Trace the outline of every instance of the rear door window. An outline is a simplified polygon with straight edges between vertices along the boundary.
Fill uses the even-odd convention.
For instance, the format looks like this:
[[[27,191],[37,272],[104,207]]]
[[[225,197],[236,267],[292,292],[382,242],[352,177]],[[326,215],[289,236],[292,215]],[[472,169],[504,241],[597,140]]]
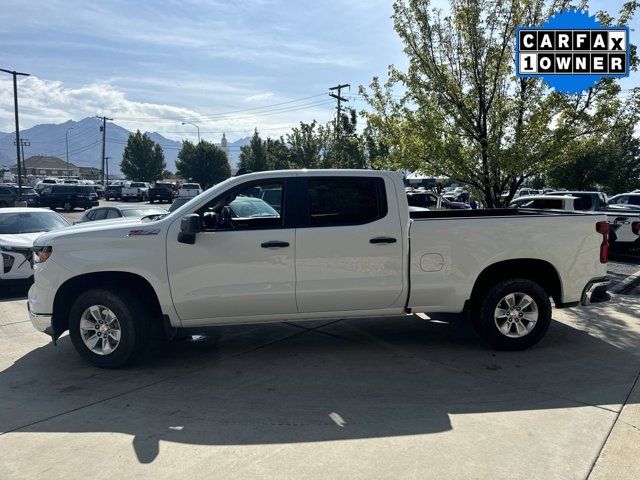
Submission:
[[[370,223],[386,216],[387,210],[386,197],[383,179],[370,177],[310,177],[307,179],[308,185],[308,225],[312,227],[355,225]]]
[[[94,217],[91,219],[94,220],[102,220],[107,218],[107,209],[104,209],[103,208],[95,210]]]

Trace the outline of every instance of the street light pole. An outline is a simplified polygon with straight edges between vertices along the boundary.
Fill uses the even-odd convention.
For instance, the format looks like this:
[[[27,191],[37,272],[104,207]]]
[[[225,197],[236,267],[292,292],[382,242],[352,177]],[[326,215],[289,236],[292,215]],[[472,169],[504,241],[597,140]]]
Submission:
[[[182,125],[190,125],[195,126],[197,130],[198,142],[199,144],[200,142],[200,131],[198,125],[194,124],[196,123],[186,122],[182,122]]]
[[[30,74],[18,72],[14,70],[0,69],[0,71],[11,74],[13,77],[14,99],[15,122],[16,148],[18,179],[18,201],[22,200],[21,188],[22,184],[21,163],[20,155],[21,147],[19,128],[18,103],[17,90],[17,76],[30,76]]]
[[[66,150],[66,155],[67,171],[69,171],[69,158],[68,139],[68,133],[69,131],[74,129],[74,127],[69,127],[66,132],[65,134]]]

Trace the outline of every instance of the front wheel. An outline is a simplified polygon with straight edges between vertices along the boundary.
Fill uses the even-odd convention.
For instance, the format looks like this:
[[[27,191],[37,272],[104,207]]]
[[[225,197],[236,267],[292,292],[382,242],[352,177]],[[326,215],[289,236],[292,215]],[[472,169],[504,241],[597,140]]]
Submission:
[[[149,338],[149,323],[148,314],[141,301],[129,294],[98,288],[87,291],[80,295],[71,308],[69,320],[69,330],[72,343],[79,354],[90,364],[102,368],[116,368],[129,364],[145,351]]]
[[[538,343],[548,330],[551,320],[551,305],[549,296],[539,284],[529,279],[513,279],[500,282],[487,290],[475,301],[472,315],[475,328],[482,337],[494,347],[500,350],[524,350]]]
[[[65,201],[63,207],[64,210],[68,212],[69,211],[73,210],[73,207],[70,201]]]

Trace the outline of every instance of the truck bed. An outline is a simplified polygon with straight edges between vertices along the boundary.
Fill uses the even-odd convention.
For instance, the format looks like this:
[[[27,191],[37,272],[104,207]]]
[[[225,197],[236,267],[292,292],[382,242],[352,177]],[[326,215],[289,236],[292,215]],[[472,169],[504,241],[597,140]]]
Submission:
[[[458,218],[495,217],[516,216],[544,216],[579,215],[583,214],[588,215],[595,215],[591,212],[584,212],[574,211],[530,209],[504,208],[497,208],[493,209],[461,210],[434,210],[428,211],[410,212],[410,218],[415,219]]]
[[[460,307],[470,297],[475,279],[489,266],[515,259],[522,259],[547,263],[559,274],[562,286],[562,303],[572,303],[580,300],[584,287],[594,276],[594,272],[600,272],[603,277],[606,273],[606,266],[598,261],[602,236],[594,229],[597,221],[606,221],[606,215],[589,212],[577,212],[506,209],[491,210],[435,211],[411,213],[409,236],[410,251],[409,262],[410,295],[408,305],[415,312],[460,312]],[[517,276],[519,267],[515,267],[512,273]],[[467,221],[475,217],[477,221]],[[531,272],[523,271],[523,276]]]

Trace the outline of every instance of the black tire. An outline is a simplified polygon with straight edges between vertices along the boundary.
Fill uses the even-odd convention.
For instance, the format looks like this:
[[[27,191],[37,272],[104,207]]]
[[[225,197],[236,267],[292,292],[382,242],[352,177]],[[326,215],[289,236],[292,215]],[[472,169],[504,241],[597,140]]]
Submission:
[[[529,279],[512,279],[501,281],[478,295],[473,304],[471,313],[474,326],[478,332],[490,345],[499,350],[515,351],[529,348],[536,344],[546,334],[551,322],[551,314],[552,310],[549,296],[539,284]],[[534,300],[537,313],[537,319],[529,332],[517,338],[508,336],[500,330],[497,324],[498,320],[494,317],[496,310],[500,305],[505,306],[501,301],[510,294],[525,294]],[[528,321],[523,319],[519,325],[513,325],[513,327],[503,326],[512,335],[517,335],[517,327],[529,325]],[[518,321],[518,315],[522,316],[520,311],[514,309],[513,314]],[[524,314],[529,313],[535,307],[526,307]]]
[[[68,212],[73,210],[74,208],[74,207],[71,202],[67,200],[68,201],[65,201],[63,205],[63,209]]]
[[[6,202],[2,201],[0,201],[0,208],[4,208],[8,206],[8,204]]]
[[[118,368],[132,363],[145,352],[149,343],[150,331],[148,313],[142,301],[127,293],[108,289],[96,288],[87,291],[80,295],[74,303],[70,311],[69,322],[69,330],[72,343],[79,354],[91,365],[102,368]],[[100,355],[91,351],[82,338],[80,327],[81,317],[86,310],[93,305],[103,306],[111,310],[115,315],[120,325],[120,341],[110,354]]]

